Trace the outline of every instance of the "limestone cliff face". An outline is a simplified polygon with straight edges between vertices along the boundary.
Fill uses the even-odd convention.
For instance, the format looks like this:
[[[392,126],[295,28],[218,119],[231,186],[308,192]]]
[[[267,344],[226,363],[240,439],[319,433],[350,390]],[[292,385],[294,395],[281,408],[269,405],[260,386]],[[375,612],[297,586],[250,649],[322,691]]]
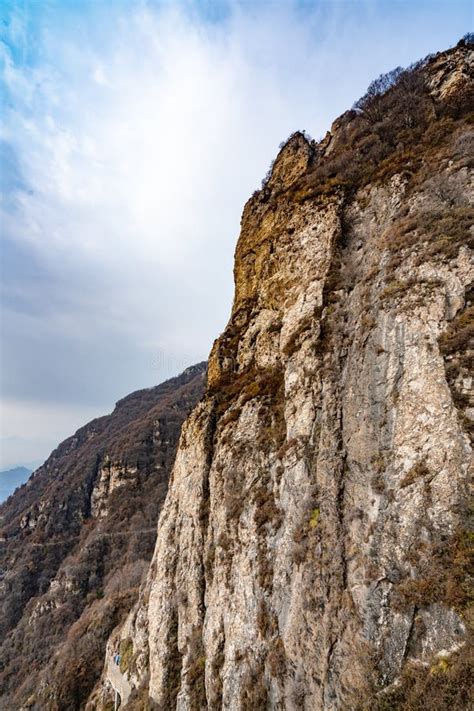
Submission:
[[[296,133],[281,150],[267,184],[245,205],[235,264],[235,299],[229,325],[214,345],[209,361],[207,394],[184,425],[168,495],[160,519],[155,553],[141,599],[122,634],[133,647],[128,674],[138,689],[126,708],[146,708],[137,700],[146,698],[159,709],[351,709],[404,708],[409,694],[427,682],[446,700],[443,684],[453,678],[468,636],[464,571],[465,533],[473,415],[471,386],[473,265],[469,244],[472,215],[471,133],[466,117],[473,107],[467,78],[471,49],[463,44],[417,68],[386,94],[386,117],[376,122],[349,111],[319,145]],[[412,91],[412,115],[397,103],[404,91]],[[460,686],[451,708],[466,708],[466,689]]]

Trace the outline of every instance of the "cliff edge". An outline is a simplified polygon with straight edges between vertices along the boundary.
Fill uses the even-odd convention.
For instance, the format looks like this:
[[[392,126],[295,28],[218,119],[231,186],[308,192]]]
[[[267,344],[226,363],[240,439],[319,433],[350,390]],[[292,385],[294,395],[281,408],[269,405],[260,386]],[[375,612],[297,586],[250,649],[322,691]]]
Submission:
[[[467,709],[470,697],[468,666],[472,620],[469,616],[469,480],[472,452],[472,216],[472,46],[465,43],[378,81],[355,107],[342,116],[319,144],[296,132],[283,147],[264,186],[245,205],[235,261],[235,297],[230,323],[211,351],[207,393],[183,427],[170,487],[160,518],[155,552],[140,600],[120,635],[127,654],[127,673],[135,688],[126,709],[321,709]],[[101,708],[97,695],[89,708]]]

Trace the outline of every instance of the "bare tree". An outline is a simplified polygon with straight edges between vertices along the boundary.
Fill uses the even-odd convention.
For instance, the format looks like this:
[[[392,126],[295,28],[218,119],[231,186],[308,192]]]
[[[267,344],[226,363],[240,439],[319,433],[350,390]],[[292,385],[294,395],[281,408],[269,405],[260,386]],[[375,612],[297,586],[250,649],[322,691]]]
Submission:
[[[410,129],[422,121],[426,106],[427,93],[421,65],[416,64],[405,70],[400,67],[380,76],[370,84],[366,94],[354,105],[354,109],[371,124],[378,124],[384,121],[387,115],[395,108],[399,127]]]
[[[413,128],[422,117],[425,107],[425,102],[427,94],[425,82],[422,72],[408,70],[401,73],[398,78],[394,88],[394,98],[399,106],[401,118],[405,128]]]
[[[358,113],[363,115],[371,123],[376,123],[383,119],[385,113],[381,99],[384,94],[395,84],[399,77],[404,71],[400,66],[385,74],[382,74],[376,79],[371,82],[367,90],[366,94],[362,97],[353,105],[353,109]]]

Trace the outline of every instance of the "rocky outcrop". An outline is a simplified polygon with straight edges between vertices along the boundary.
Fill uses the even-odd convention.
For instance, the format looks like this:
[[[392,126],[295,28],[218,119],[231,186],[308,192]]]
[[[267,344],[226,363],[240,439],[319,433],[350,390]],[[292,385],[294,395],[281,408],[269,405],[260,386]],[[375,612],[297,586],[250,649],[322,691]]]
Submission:
[[[158,515],[165,496],[182,423],[203,394],[206,365],[200,364],[159,386],[136,392],[118,402],[113,413],[89,423],[57,448],[43,466],[1,507],[2,529],[0,548],[0,592],[1,616],[0,669],[0,709],[26,708],[52,711],[82,709],[100,673],[107,641],[112,631],[125,617],[137,599],[140,582],[153,552]],[[125,675],[118,691],[123,701],[128,684]]]
[[[94,518],[100,518],[108,515],[109,511],[108,506],[108,502],[111,495],[116,489],[129,483],[136,481],[138,471],[136,467],[121,466],[114,465],[107,459],[99,470],[91,493],[90,501],[91,515]]]
[[[282,149],[263,188],[245,206],[235,262],[235,297],[230,322],[210,353],[207,394],[184,425],[148,577],[122,638],[131,645],[129,675],[135,687],[127,708],[172,709],[246,709],[467,708],[469,693],[463,666],[467,653],[466,534],[472,422],[471,360],[473,264],[469,247],[472,221],[471,131],[466,117],[473,108],[467,79],[472,49],[463,43],[404,74],[378,101],[377,113],[346,113],[319,145],[297,132]],[[427,706],[416,705],[422,692]]]

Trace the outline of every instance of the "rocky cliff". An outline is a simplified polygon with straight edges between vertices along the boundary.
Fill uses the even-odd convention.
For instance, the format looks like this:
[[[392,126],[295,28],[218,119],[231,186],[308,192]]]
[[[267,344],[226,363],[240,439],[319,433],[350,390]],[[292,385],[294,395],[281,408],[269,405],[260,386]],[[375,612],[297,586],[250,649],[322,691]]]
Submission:
[[[126,709],[297,709],[333,711],[341,709],[466,709],[469,705],[469,644],[472,622],[469,613],[469,481],[473,408],[472,391],[472,162],[473,146],[472,46],[462,41],[457,47],[379,81],[355,107],[336,121],[330,133],[318,144],[296,132],[282,148],[264,185],[245,205],[235,261],[235,298],[229,324],[210,352],[207,393],[184,425],[168,494],[160,518],[155,552],[139,602],[116,638],[127,656],[122,670],[134,687]],[[109,708],[105,686],[91,700],[88,708]]]
[[[64,710],[83,709],[90,692],[100,674],[108,637],[136,601],[140,582],[153,552],[158,514],[165,496],[182,423],[201,396],[204,388],[205,364],[199,364],[160,386],[136,392],[118,402],[112,414],[94,420],[60,445],[33,477],[1,506],[0,575],[1,635],[0,640],[0,708],[9,711],[13,709]]]

